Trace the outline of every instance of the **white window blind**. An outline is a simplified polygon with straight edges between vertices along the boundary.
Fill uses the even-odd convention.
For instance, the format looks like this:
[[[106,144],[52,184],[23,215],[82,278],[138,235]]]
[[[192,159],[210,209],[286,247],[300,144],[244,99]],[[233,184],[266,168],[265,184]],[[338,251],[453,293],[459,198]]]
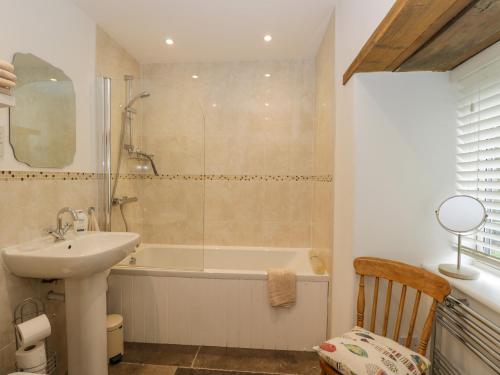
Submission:
[[[482,201],[486,208],[488,213],[487,223],[481,231],[464,239],[464,246],[480,255],[500,260],[500,60],[490,64],[458,81],[457,136],[457,181],[459,193],[475,197]]]

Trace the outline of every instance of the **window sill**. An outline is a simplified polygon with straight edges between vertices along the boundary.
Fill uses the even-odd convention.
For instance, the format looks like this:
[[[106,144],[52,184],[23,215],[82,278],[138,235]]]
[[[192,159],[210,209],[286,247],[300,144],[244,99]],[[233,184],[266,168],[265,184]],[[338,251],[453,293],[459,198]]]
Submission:
[[[487,270],[481,267],[474,267],[481,272],[478,280],[464,280],[452,278],[441,274],[438,270],[438,265],[423,265],[423,268],[440,276],[447,280],[454,289],[456,289],[497,313],[500,314],[500,275],[496,272]]]

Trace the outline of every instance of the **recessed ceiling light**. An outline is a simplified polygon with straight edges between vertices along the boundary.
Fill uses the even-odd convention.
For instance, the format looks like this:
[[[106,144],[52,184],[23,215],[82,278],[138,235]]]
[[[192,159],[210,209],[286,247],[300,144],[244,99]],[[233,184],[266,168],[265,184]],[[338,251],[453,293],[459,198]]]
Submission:
[[[269,42],[272,40],[272,36],[268,34],[264,36],[264,41]]]
[[[266,73],[265,76],[267,78],[271,77],[271,74],[270,73]]]
[[[213,102],[212,107],[216,108],[214,107],[217,107],[217,105],[218,104],[214,103]]]
[[[265,106],[269,106],[269,103],[267,102],[266,101]]]
[[[50,78],[50,81],[55,82],[57,82],[57,79],[55,78]]]
[[[174,43],[173,39],[169,38],[168,37],[165,41],[166,44],[169,45],[173,45]]]
[[[197,75],[192,75],[193,80],[194,79],[198,79],[200,77]]]

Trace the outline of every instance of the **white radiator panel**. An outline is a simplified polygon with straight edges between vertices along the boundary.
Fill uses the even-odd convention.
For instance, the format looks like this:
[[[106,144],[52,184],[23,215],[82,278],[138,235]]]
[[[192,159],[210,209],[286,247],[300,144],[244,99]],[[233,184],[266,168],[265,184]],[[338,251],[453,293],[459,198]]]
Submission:
[[[487,309],[472,299],[456,290],[454,290],[449,302],[439,306],[436,316],[434,338],[431,353],[433,357],[433,368],[432,375],[491,375],[500,373],[496,370],[500,368],[500,318],[497,313]],[[449,303],[453,306],[456,300],[459,308],[451,308],[447,307]],[[459,306],[465,303],[464,307]],[[477,349],[478,354],[474,353]]]

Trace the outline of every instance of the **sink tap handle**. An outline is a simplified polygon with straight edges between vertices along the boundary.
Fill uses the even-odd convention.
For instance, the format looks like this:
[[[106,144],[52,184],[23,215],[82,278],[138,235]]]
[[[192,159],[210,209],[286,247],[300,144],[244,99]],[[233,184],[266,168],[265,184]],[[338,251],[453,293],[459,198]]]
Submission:
[[[58,231],[57,229],[53,228],[46,228],[45,230],[44,228],[44,232],[54,237],[56,240],[60,240],[64,239],[63,234]]]

